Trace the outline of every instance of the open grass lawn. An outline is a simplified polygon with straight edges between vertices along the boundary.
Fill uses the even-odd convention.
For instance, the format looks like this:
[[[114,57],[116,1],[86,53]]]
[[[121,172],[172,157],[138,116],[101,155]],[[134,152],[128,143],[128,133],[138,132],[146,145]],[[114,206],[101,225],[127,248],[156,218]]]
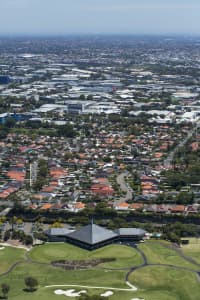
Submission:
[[[49,285],[55,285],[74,284],[83,285],[112,287],[123,288],[127,288],[124,281],[125,275],[125,271],[117,271],[99,270],[95,269],[87,270],[67,271],[49,266],[45,265],[41,265],[29,263],[25,263],[16,267],[11,273],[4,277],[0,278],[0,284],[3,282],[10,284],[11,288],[9,299],[42,299],[46,300],[51,299],[66,299],[66,297],[57,296],[52,293],[52,290],[59,289],[59,287],[55,288],[45,289],[44,286]],[[25,287],[24,282],[24,278],[28,276],[32,276],[38,279],[40,285],[38,291],[31,293],[24,292],[23,289]],[[50,293],[51,297],[48,297]]]
[[[110,245],[93,251],[89,251],[81,249],[72,245],[67,244],[63,243],[47,243],[49,244],[42,245],[34,248],[29,254],[30,258],[35,261],[46,262],[44,263],[49,263],[54,260],[60,259],[73,260],[89,259],[98,258],[116,258],[116,261],[106,263],[99,265],[99,267],[118,268],[128,268],[131,266],[142,264],[142,260],[140,254],[134,249],[127,246],[119,245]]]
[[[199,267],[187,261],[178,254],[175,250],[169,249],[167,248],[155,241],[150,241],[146,243],[144,243],[139,245],[139,248],[145,253],[147,257],[148,263],[159,264],[171,264],[175,266],[190,268],[194,270],[199,270]],[[170,245],[167,242],[166,245]]]
[[[196,300],[200,299],[200,285],[196,275],[190,272],[163,267],[148,266],[133,273],[129,278],[131,282],[140,288],[144,290],[139,294],[146,300]]]
[[[24,293],[14,297],[9,297],[9,299],[14,300],[61,300],[76,299],[80,299],[78,298],[74,298],[68,297],[61,295],[58,296],[54,294],[54,291],[58,288],[49,288],[47,289],[40,289],[33,293]],[[138,297],[139,294],[134,292],[129,292],[114,291],[113,295],[109,297],[109,300],[130,300],[134,298]],[[91,295],[100,295],[100,294],[105,292],[107,290],[102,290],[96,289],[91,290],[69,287],[67,288],[62,288],[65,290],[74,288],[77,292],[81,290],[87,290],[88,294]],[[175,299],[171,299],[169,300],[173,300]]]
[[[189,244],[187,245],[182,246],[182,251],[185,255],[190,256],[194,259],[196,260],[196,262],[200,263],[200,239],[198,238],[189,238]]]
[[[46,243],[46,244],[34,247],[30,253],[29,252],[29,256],[32,260],[42,262],[49,263],[54,260],[64,259],[69,260],[78,260],[85,259],[87,256],[88,251],[72,245],[65,243]]]
[[[0,246],[2,248],[0,251],[0,274],[1,274],[7,271],[12,265],[18,261],[22,260],[25,258],[25,254],[26,250],[22,249],[18,249],[11,247],[5,247],[4,250],[2,246]]]
[[[111,268],[130,268],[130,266],[136,266],[142,264],[142,259],[140,254],[134,249],[127,246],[121,245],[110,245],[103,248],[98,249],[89,253],[89,258],[107,258],[112,257],[116,258],[116,261],[111,262],[102,264],[100,266]]]
[[[72,288],[78,291],[85,289],[91,294],[97,294],[99,295],[110,288],[129,288],[125,283],[125,277],[128,270],[112,270],[112,268],[126,268],[138,265],[142,263],[142,259],[137,251],[131,247],[120,245],[112,245],[92,251],[87,251],[71,245],[62,243],[48,243],[44,245],[37,246],[26,254],[33,260],[25,260],[25,255],[24,250],[7,247],[0,251],[0,267],[3,267],[5,272],[14,262],[24,259],[24,262],[17,266],[8,274],[0,277],[0,283],[6,283],[10,284],[9,300],[60,300],[75,299],[60,295],[58,296],[53,293],[57,289],[62,289],[66,290]],[[200,281],[195,273],[189,271],[161,266],[147,266],[137,270],[129,276],[129,280],[134,286],[138,287],[138,291],[113,291],[114,295],[109,297],[109,300],[130,300],[136,298],[142,298],[146,300],[200,300]],[[147,256],[149,263],[162,263],[194,269],[199,268],[194,265],[181,258],[176,251],[166,248],[155,241],[151,241],[138,246],[143,250]],[[73,260],[99,258],[115,257],[117,261],[103,264],[88,270],[65,270],[51,266],[50,261],[60,259]],[[28,276],[32,276],[38,279],[39,286],[36,292],[30,293],[23,290],[25,287],[24,278]],[[71,285],[83,285],[91,287],[108,287],[108,289],[99,289],[70,287],[52,287],[44,288],[48,285]],[[110,269],[103,269],[105,267]]]

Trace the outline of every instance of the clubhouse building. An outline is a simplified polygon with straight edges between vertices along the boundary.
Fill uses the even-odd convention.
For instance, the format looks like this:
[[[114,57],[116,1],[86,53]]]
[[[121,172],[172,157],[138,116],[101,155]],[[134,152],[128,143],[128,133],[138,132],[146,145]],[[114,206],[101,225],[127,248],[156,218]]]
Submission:
[[[66,242],[88,250],[93,250],[110,244],[124,242],[137,242],[142,240],[146,233],[144,230],[137,228],[120,228],[116,230],[112,231],[92,223],[79,229],[74,231],[64,228],[50,228],[44,232],[47,237],[49,242]]]

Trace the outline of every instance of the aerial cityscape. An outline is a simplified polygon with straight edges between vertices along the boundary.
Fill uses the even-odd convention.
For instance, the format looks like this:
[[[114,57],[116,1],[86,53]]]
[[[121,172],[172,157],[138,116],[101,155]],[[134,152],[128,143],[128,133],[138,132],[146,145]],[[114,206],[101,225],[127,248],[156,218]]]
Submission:
[[[200,7],[200,3],[174,0],[164,4],[159,0],[128,1],[110,0],[109,4],[104,0],[98,4],[88,0],[71,4],[61,0],[59,5],[51,1],[2,0],[0,18],[0,299],[23,300],[60,300],[65,299],[96,300],[199,300],[200,283],[200,36],[198,30],[199,20],[196,13]]]

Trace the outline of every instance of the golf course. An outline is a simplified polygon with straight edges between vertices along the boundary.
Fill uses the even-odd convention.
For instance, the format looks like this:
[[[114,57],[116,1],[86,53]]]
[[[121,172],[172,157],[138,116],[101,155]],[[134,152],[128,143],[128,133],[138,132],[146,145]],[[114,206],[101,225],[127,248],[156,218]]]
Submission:
[[[89,251],[64,243],[48,243],[33,247],[30,251],[3,245],[0,246],[0,284],[5,283],[9,285],[10,289],[8,295],[8,299],[15,300],[22,300],[26,299],[35,300],[57,300],[78,299],[83,294],[94,295],[101,295],[107,299],[119,300],[117,299],[130,300],[140,299],[149,300],[198,300],[200,293],[200,243],[193,241],[181,248],[179,248],[165,241],[150,240],[140,244],[136,247],[129,245],[113,244],[93,251]],[[33,277],[38,280],[38,285],[34,291],[27,291],[24,279],[28,277]],[[56,261],[71,263],[72,267],[67,269],[51,264]],[[92,261],[98,262],[93,266],[89,266]],[[78,267],[84,263],[84,267]]]

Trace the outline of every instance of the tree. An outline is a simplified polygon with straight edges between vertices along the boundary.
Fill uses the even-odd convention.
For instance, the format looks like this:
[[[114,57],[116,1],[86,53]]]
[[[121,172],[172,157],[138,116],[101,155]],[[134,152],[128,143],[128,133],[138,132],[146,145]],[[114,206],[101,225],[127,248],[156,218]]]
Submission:
[[[23,240],[26,246],[27,245],[32,245],[33,243],[33,239],[31,235],[25,235]]]
[[[64,156],[64,159],[67,160],[73,158],[73,154],[71,152],[67,151]]]
[[[8,132],[8,127],[7,129],[4,125],[0,125],[0,139],[3,139],[7,136]]]
[[[33,185],[33,189],[37,191],[41,190],[43,186],[47,183],[46,179],[42,177],[38,177],[36,181]]]
[[[8,241],[6,240],[10,239],[10,231],[8,229],[6,232],[5,230],[4,237],[4,241]]]
[[[81,94],[79,98],[81,100],[85,100],[85,95],[83,94]]]
[[[87,100],[91,100],[89,101],[93,100],[93,96],[94,95],[90,94],[87,96]]]
[[[8,297],[8,293],[10,289],[10,286],[8,284],[4,283],[2,283],[1,286],[1,290],[4,298],[7,299]]]
[[[36,290],[36,288],[38,285],[38,280],[35,278],[30,276],[28,277],[27,277],[24,279],[25,283],[26,287],[27,285],[28,290],[32,292]]]
[[[105,163],[109,163],[113,161],[112,160],[110,156],[107,156],[103,158],[103,160]]]
[[[62,136],[70,138],[72,138],[76,136],[76,132],[71,124],[65,124],[67,125],[63,125],[59,126],[57,131],[58,135],[58,136]]]
[[[9,117],[6,121],[4,125],[5,127],[10,128],[11,128],[15,127],[16,121],[11,117]]]
[[[43,159],[40,159],[38,163],[38,177],[42,177],[46,178],[46,177],[48,174],[48,166],[47,162]]]
[[[63,228],[63,226],[60,221],[56,221],[49,227],[52,228]]]
[[[13,216],[10,221],[12,228],[12,232],[14,229],[14,225],[16,224],[17,218],[16,216]]]
[[[13,230],[11,236],[12,239],[16,240],[20,240],[24,238],[24,232],[20,230]]]

